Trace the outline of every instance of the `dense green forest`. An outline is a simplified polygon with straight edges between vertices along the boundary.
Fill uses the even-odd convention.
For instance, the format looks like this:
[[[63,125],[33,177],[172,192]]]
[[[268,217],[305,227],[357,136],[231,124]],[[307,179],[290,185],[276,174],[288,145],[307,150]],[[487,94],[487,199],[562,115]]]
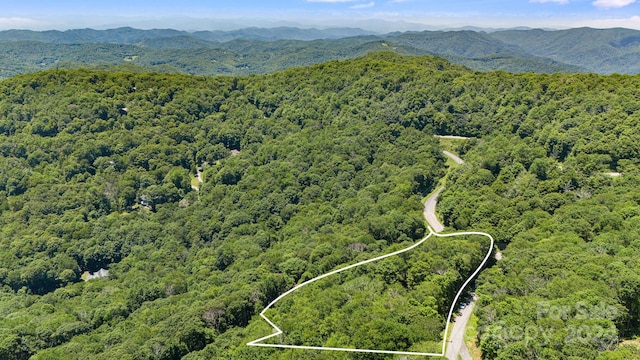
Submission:
[[[621,73],[636,74],[640,72],[640,63],[638,63],[638,55],[640,51],[640,33],[636,29],[615,28],[603,29],[581,28],[556,31],[535,29],[526,31],[518,30],[509,30],[492,33],[491,37],[504,43],[516,46],[528,53],[533,55],[552,59],[562,63],[578,65],[590,71],[600,73]]]
[[[486,359],[626,359],[640,356],[632,340],[640,334],[640,246],[639,139],[640,80],[639,76],[547,75],[476,72],[435,57],[406,57],[384,51],[353,60],[337,61],[267,75],[240,77],[202,77],[148,73],[54,70],[17,76],[0,82],[0,359],[279,359],[390,358],[371,354],[341,354],[246,347],[247,342],[269,334],[272,329],[257,315],[267,303],[297,284],[342,266],[404,248],[426,235],[420,200],[442,180],[447,184],[437,208],[449,229],[487,231],[502,243],[504,258],[485,269],[477,280],[479,345]],[[359,268],[299,292],[272,310],[288,332],[277,340],[291,344],[431,351],[441,342],[445,316],[456,290],[482,259],[487,244],[473,237],[459,240],[435,239],[412,253]],[[448,169],[435,133],[470,136],[455,149],[467,160],[464,166]],[[109,277],[82,282],[81,273],[108,267]],[[203,169],[203,184],[194,179],[199,167]]]

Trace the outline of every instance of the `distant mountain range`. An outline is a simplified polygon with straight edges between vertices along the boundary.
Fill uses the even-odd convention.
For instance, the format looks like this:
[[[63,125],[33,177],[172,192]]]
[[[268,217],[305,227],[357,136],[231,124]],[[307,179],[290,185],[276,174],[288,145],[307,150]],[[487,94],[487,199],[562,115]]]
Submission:
[[[44,31],[12,30],[0,31],[0,77],[5,78],[20,73],[59,67],[81,67],[120,68],[133,71],[179,72],[200,75],[241,75],[271,72],[333,60],[351,58],[375,51],[385,50],[410,55],[435,55],[480,71],[496,70],[545,73],[560,72],[591,72],[604,74],[615,73],[633,74],[640,73],[640,31],[620,28],[602,30],[589,28],[558,30],[520,29],[488,31],[469,30],[404,32],[377,34],[357,28],[303,29],[293,27],[251,28],[229,31],[207,31],[189,32],[170,29],[141,30],[127,27],[108,30],[81,29],[64,31]]]
[[[0,42],[13,41],[35,41],[62,44],[111,43],[133,45],[141,41],[155,39],[188,38],[200,39],[210,42],[225,42],[238,39],[261,40],[270,41],[286,39],[291,40],[302,40],[333,39],[364,35],[375,35],[376,33],[356,28],[306,29],[291,27],[261,28],[249,28],[227,31],[204,31],[190,32],[171,29],[162,29],[142,30],[129,27],[123,27],[109,30],[78,29],[63,31],[52,30],[48,31],[13,30],[0,31]]]

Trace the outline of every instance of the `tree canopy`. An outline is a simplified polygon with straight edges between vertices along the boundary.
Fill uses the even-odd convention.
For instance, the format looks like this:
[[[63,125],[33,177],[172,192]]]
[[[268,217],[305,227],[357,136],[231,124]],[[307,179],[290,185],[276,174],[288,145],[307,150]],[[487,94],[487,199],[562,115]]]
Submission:
[[[437,208],[448,228],[488,231],[505,246],[503,259],[481,273],[478,282],[479,345],[486,358],[619,358],[634,352],[632,344],[616,349],[620,339],[638,336],[640,316],[638,154],[638,116],[640,84],[638,76],[546,75],[476,72],[435,57],[406,57],[384,52],[261,76],[215,77],[78,70],[54,70],[17,76],[0,83],[0,358],[15,359],[125,359],[334,358],[341,355],[246,347],[246,342],[269,334],[270,328],[256,315],[268,302],[295,285],[341,266],[403,248],[426,235],[420,200],[442,180],[447,183]],[[340,345],[402,350],[431,349],[442,339],[443,321],[456,289],[481,260],[487,245],[470,237],[460,241],[436,240],[407,256],[388,259],[307,289],[274,310],[291,331],[284,342],[314,345]],[[467,164],[448,170],[436,134],[471,136],[454,149],[465,158]],[[80,274],[109,268],[109,277],[82,282]],[[192,181],[201,167],[203,183],[192,189]]]

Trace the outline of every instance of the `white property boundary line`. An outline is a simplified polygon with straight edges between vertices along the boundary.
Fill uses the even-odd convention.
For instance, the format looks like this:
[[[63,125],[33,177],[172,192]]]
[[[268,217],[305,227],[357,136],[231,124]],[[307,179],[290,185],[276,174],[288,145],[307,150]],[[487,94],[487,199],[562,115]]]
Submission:
[[[385,354],[427,356],[444,356],[446,348],[449,326],[453,313],[455,305],[458,301],[463,291],[472,280],[482,269],[488,260],[493,250],[494,244],[494,240],[492,236],[486,233],[480,232],[463,232],[447,234],[443,234],[435,233],[429,225],[428,228],[430,233],[418,242],[404,249],[388,254],[347,266],[330,272],[309,280],[287,291],[279,296],[270,303],[260,312],[260,316],[276,331],[272,334],[247,343],[248,346],[312,350],[335,351]],[[448,315],[443,340],[442,349],[442,353],[428,353],[393,351],[367,349],[341,348],[288,345],[274,344],[266,344],[262,342],[283,333],[283,331],[268,318],[265,314],[273,305],[286,296],[302,287],[327,277],[362,265],[380,260],[409,251],[419,246],[433,235],[440,237],[448,237],[470,235],[479,235],[488,237],[491,242],[489,249],[482,262],[474,272],[463,284],[457,293],[451,306]]]

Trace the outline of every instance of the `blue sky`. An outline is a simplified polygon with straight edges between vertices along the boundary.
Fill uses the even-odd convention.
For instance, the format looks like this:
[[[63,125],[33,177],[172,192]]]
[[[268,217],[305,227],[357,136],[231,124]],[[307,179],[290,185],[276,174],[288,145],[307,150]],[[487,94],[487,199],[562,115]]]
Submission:
[[[405,0],[169,0],[140,1],[136,0],[110,0],[106,1],[86,0],[0,0],[0,28],[64,29],[84,27],[104,28],[127,25],[144,28],[174,27],[189,30],[239,27],[244,26],[295,25],[303,27],[355,26],[375,28],[379,26],[369,21],[373,19],[396,22],[399,31],[408,26],[406,22],[420,24],[426,28],[438,28],[468,26],[503,27],[521,26],[559,28],[584,26],[601,27],[627,27],[640,29],[640,0]]]

